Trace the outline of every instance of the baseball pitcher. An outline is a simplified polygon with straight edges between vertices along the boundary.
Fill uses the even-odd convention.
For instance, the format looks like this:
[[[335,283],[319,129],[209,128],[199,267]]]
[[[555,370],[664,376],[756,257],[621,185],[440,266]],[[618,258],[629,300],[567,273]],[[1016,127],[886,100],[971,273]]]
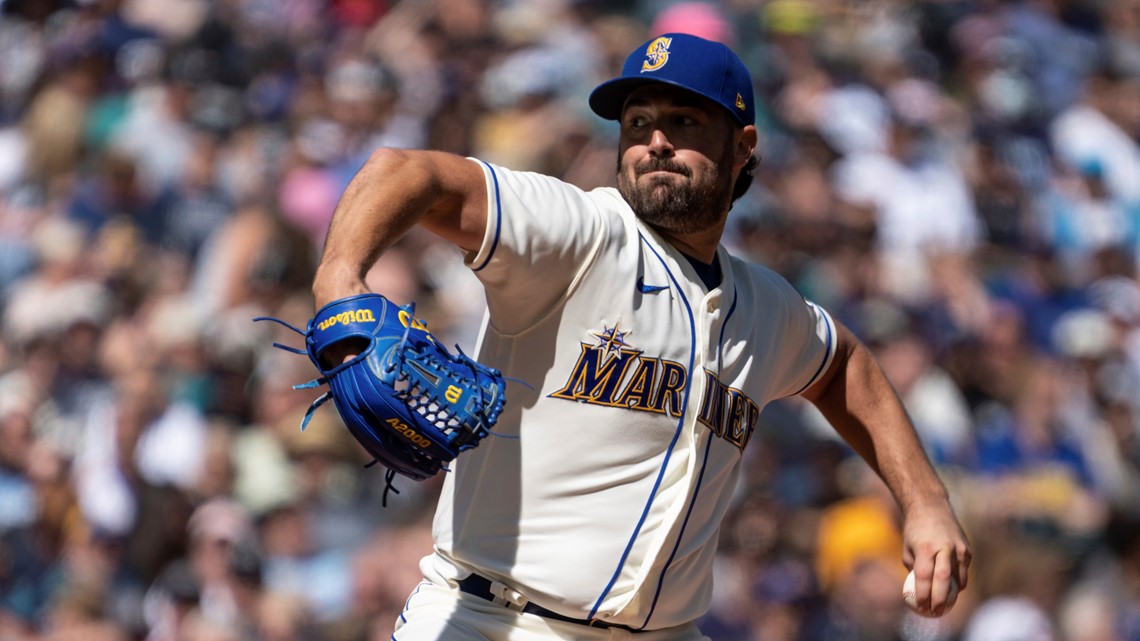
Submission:
[[[620,123],[617,187],[584,191],[554,178],[433,151],[377,150],[349,185],[334,214],[313,289],[319,313],[307,332],[308,348],[347,423],[384,465],[412,478],[446,474],[434,522],[435,551],[421,561],[424,580],[410,595],[392,638],[400,641],[601,639],[690,640],[705,638],[694,623],[709,607],[716,540],[763,407],[772,400],[799,395],[812,402],[890,487],[904,515],[904,563],[915,570],[918,607],[935,616],[945,611],[953,580],[964,590],[972,552],[947,498],[892,387],[867,349],[843,326],[772,271],[729,255],[720,242],[730,206],[751,183],[757,137],[752,81],[743,62],[724,45],[680,33],[659,36],[633,50],[619,77],[599,85],[588,98],[594,113]],[[442,351],[409,308],[397,308],[364,286],[363,276],[379,255],[413,225],[421,225],[466,251],[466,261],[485,288],[487,307],[479,342],[471,358]]]

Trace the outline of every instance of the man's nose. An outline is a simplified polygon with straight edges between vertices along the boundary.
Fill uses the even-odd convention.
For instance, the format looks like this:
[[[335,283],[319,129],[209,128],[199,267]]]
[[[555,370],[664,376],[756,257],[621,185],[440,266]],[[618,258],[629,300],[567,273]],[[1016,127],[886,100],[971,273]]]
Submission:
[[[651,135],[648,147],[651,155],[668,157],[673,155],[674,149],[666,134],[660,129],[654,129]]]

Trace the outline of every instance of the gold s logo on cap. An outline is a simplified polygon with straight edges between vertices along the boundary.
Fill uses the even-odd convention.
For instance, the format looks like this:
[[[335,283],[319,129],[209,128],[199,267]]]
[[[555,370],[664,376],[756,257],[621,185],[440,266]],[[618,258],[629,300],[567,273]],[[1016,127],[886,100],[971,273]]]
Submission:
[[[668,49],[671,44],[672,38],[666,37],[660,37],[653,40],[647,47],[646,52],[646,56],[641,68],[641,72],[654,71],[665,65],[668,60],[670,53]]]
[[[737,109],[742,110],[742,111],[746,109],[746,105],[744,100],[741,94],[737,93],[735,101],[735,105]]]

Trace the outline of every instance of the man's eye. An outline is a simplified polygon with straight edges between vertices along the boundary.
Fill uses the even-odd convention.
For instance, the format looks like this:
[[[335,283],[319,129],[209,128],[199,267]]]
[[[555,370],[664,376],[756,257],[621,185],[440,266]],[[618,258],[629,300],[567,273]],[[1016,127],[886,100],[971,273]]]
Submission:
[[[647,125],[648,119],[644,117],[638,116],[634,116],[630,118],[628,123],[630,127],[637,128],[643,127]]]
[[[678,116],[675,120],[678,125],[687,126],[692,126],[698,123],[694,118],[687,116]]]

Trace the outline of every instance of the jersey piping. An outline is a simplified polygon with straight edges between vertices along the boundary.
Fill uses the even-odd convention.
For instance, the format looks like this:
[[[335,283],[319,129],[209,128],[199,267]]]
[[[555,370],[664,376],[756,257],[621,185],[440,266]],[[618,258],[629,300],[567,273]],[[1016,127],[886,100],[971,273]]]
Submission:
[[[689,410],[689,403],[685,402],[685,409],[677,422],[677,426],[669,445],[668,450],[659,469],[648,499],[643,509],[642,513],[609,581],[591,609],[587,618],[593,620],[600,606],[615,584],[639,535],[648,515],[672,456],[677,442],[682,432]],[[681,300],[682,304],[688,315],[690,334],[690,351],[687,369],[692,372],[695,356],[696,332],[694,314],[680,284],[664,259],[639,230],[638,235],[639,240],[657,259],[663,265]],[[685,386],[685,396],[687,400],[690,396],[694,377],[690,376]]]
[[[814,303],[810,301],[805,301],[823,317],[827,333],[823,360],[815,372],[806,384],[796,391],[792,396],[801,394],[815,383],[823,373],[831,361],[834,356],[834,351],[833,347],[835,332],[830,315],[820,308]]]
[[[494,235],[490,248],[481,264],[472,268],[472,272],[478,272],[485,268],[489,263],[497,248],[501,231],[502,211],[502,205],[497,174],[492,166],[482,160],[475,160],[485,166],[490,173],[494,187],[495,214],[496,218]]]
[[[400,622],[407,623],[406,613],[407,613],[411,601],[427,583],[426,581],[421,581],[411,593],[406,600],[405,605],[399,616]],[[394,633],[391,639],[395,639]]]
[[[664,585],[667,572],[673,561],[683,539],[685,531],[693,510],[696,504],[696,500],[702,485],[704,474],[707,468],[708,459],[713,440],[710,436],[706,441],[704,455],[700,471],[697,478],[690,502],[672,551],[662,570],[658,579],[658,583],[649,612],[639,629],[645,629],[653,615]]]

